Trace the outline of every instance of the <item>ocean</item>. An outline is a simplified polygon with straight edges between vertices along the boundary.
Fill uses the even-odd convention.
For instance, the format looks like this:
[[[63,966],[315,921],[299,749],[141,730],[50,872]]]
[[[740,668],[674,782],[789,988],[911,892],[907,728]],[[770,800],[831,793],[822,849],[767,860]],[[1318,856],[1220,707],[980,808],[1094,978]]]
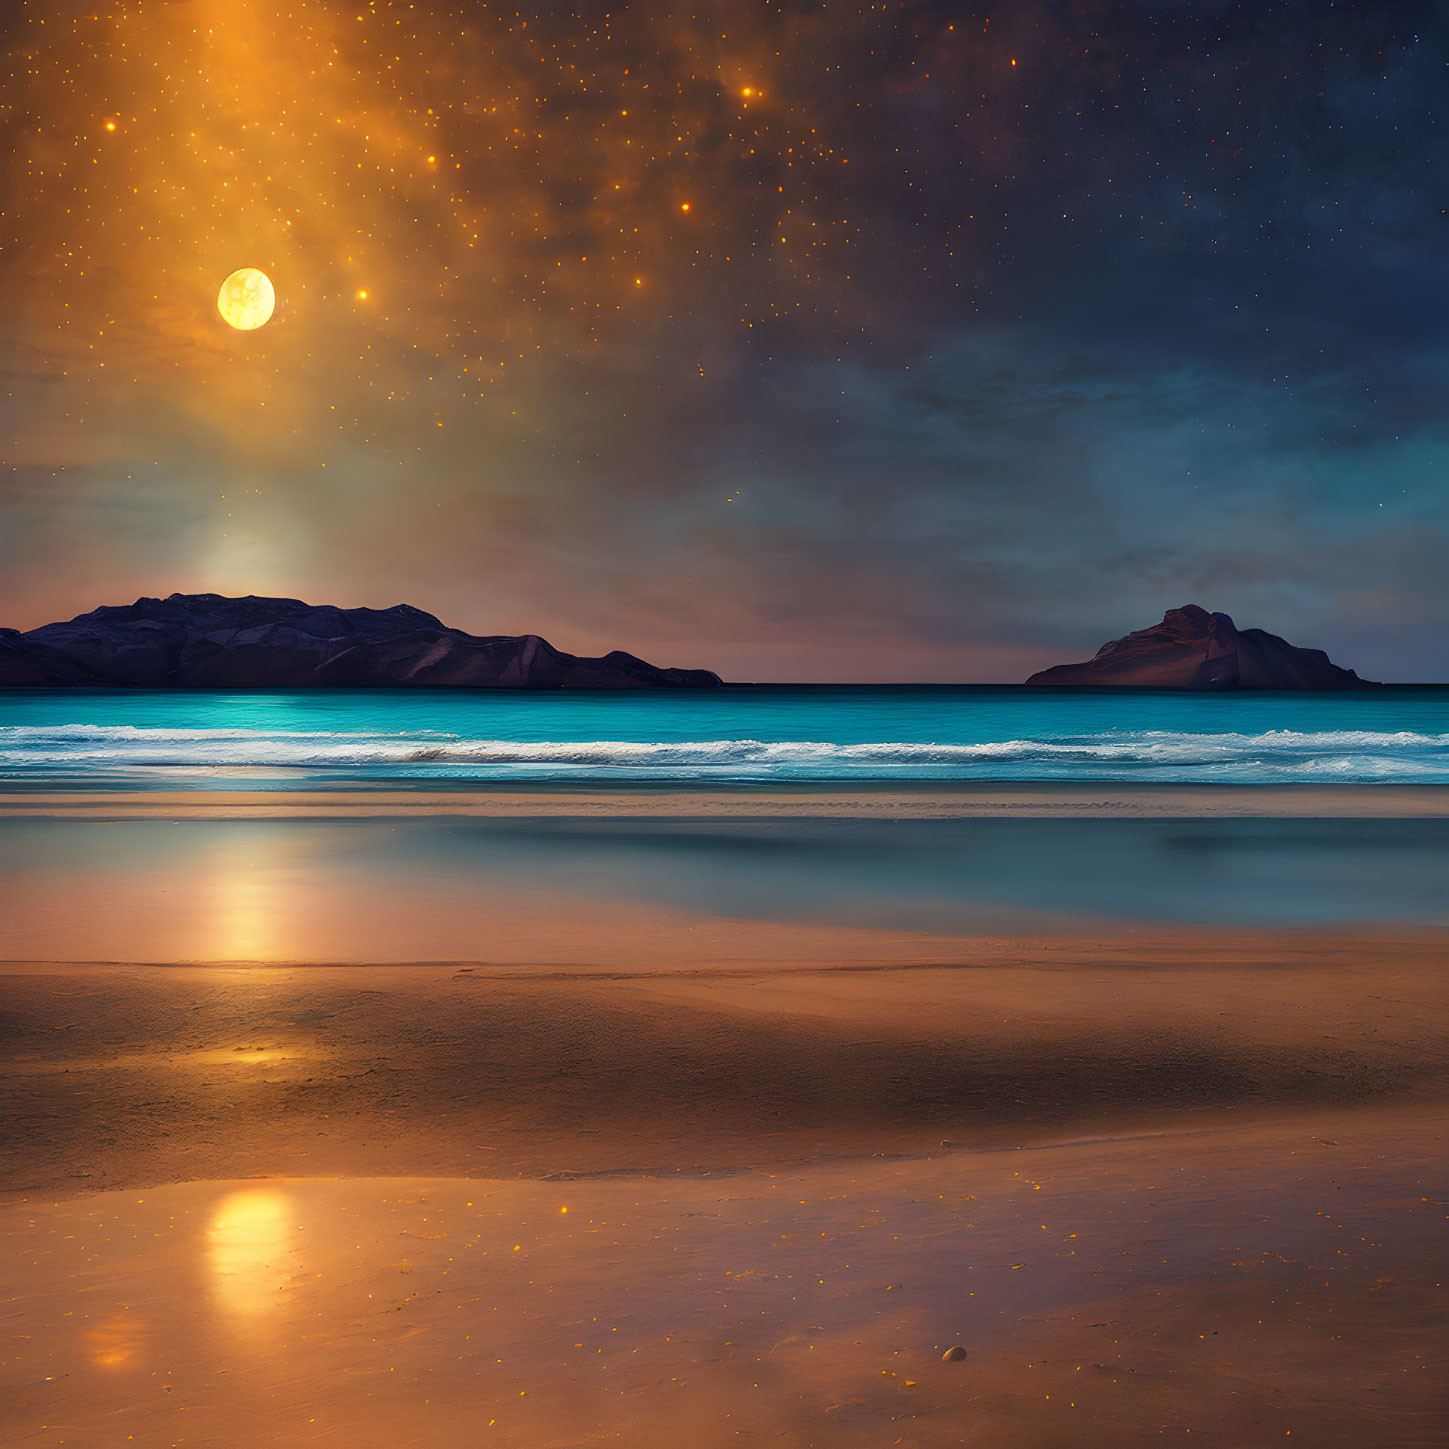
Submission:
[[[18,691],[0,695],[0,780],[137,788],[313,788],[367,781],[676,782],[736,783],[809,782],[1013,781],[1268,784],[1313,783],[1431,784],[1449,782],[1449,687],[1397,687],[1362,692],[1205,694],[1056,692],[1012,687],[761,687],[703,691],[606,693],[391,691],[277,692]]]

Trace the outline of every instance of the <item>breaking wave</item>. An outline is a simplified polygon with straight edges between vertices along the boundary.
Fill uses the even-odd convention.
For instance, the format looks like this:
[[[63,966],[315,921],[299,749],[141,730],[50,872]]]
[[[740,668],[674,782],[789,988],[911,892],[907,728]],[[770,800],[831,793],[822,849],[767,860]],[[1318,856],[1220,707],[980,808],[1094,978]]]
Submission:
[[[1449,734],[1355,730],[1207,733],[1140,730],[978,741],[836,743],[818,740],[713,739],[669,741],[593,740],[585,741],[472,739],[439,731],[316,732],[235,728],[187,729],[107,725],[0,726],[0,772],[154,769],[247,769],[264,767],[442,778],[552,779],[556,778],[797,780],[904,779],[1221,781],[1229,784],[1318,780],[1420,783],[1449,781]]]

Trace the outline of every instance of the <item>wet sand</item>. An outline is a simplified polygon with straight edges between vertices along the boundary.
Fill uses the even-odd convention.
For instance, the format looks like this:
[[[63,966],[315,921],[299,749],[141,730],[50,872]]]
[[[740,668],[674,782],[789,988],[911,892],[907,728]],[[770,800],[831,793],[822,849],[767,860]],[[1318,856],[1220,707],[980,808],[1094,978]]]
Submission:
[[[1449,1444],[1444,1271],[1448,1266],[1449,932],[1406,923],[1283,929],[1105,922],[1069,931],[963,935],[745,918],[554,895],[467,917],[489,949],[446,961],[362,965],[324,948],[342,930],[336,913],[265,938],[293,959],[197,964],[142,951],[167,942],[161,909],[116,921],[110,960],[20,959],[3,964],[0,1226],[8,1261],[0,1445],[299,1445],[672,1449],[733,1444],[1110,1449],[1181,1439],[1239,1449],[1291,1440],[1329,1449]],[[245,943],[322,883],[290,857],[276,867],[288,890],[248,897],[252,858],[235,861],[217,942]],[[37,912],[27,928],[61,956],[86,933]]]
[[[966,943],[953,967],[800,963],[527,972],[455,966],[214,968],[20,964],[7,968],[6,1196],[0,1218],[11,1275],[4,1317],[14,1346],[0,1372],[10,1445],[212,1444],[645,1445],[1134,1446],[1182,1436],[1227,1447],[1298,1440],[1328,1449],[1449,1444],[1442,1268],[1448,1266],[1443,941],[1433,934],[1375,943],[1299,934],[1220,937],[1196,931],[1133,943]]]
[[[501,1175],[640,1170],[663,1176],[905,1152],[1035,1143],[1238,1120],[1310,1119],[1315,1110],[1441,1101],[1449,1078],[1447,941],[1436,933],[1377,942],[1311,933],[1169,933],[1119,942],[903,940],[892,963],[875,932],[788,930],[738,928],[734,960],[708,962],[686,943],[636,965],[589,965],[583,940],[571,964],[235,967],[14,964],[4,968],[6,1071],[3,1181],[13,1197],[243,1175]],[[832,957],[800,960],[802,950],[833,947]]]
[[[1325,1115],[1316,1132],[1299,1125],[906,1161],[867,1160],[688,1182],[626,1177],[548,1182],[421,1178],[204,1182],[8,1209],[0,1223],[29,1334],[8,1357],[10,1443],[65,1444],[472,1445],[808,1445],[1118,1449],[1181,1439],[1246,1449],[1291,1439],[1323,1449],[1444,1443],[1442,1293],[1423,1270],[1442,1249],[1443,1201],[1425,1202],[1427,1179],[1442,1172],[1440,1123],[1412,1114]],[[941,1362],[956,1343],[968,1357]]]
[[[1112,819],[1400,819],[1449,817],[1449,786],[1291,785],[1287,786],[1071,784],[874,783],[741,785],[736,787],[632,784],[627,787],[447,782],[441,785],[351,780],[331,789],[315,788],[315,774],[303,785],[278,771],[273,789],[80,790],[55,780],[20,790],[12,780],[0,794],[0,818],[141,819],[436,818],[869,819],[1075,818]]]

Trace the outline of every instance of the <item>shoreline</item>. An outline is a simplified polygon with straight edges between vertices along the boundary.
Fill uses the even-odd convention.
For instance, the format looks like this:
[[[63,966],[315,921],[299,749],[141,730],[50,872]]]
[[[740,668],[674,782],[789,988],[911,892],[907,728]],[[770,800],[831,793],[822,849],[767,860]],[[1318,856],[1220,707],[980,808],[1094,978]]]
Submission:
[[[115,955],[0,955],[0,979],[113,972],[158,973],[204,978],[207,973],[359,973],[357,981],[377,976],[372,988],[403,989],[407,972],[540,986],[570,982],[619,985],[674,982],[705,986],[712,982],[765,984],[771,977],[834,978],[939,975],[944,978],[1002,971],[1047,976],[1079,973],[1193,972],[1328,971],[1362,966],[1370,954],[1380,970],[1449,951],[1449,925],[1367,920],[1318,925],[1085,920],[1055,933],[1000,931],[971,935],[847,925],[670,914],[656,922],[643,921],[621,941],[615,932],[580,935],[577,922],[568,923],[575,950],[552,954],[509,952],[367,957],[342,953],[259,956]]]
[[[16,1438],[39,1444],[234,1438],[392,1449],[402,1422],[438,1445],[486,1440],[533,1449],[598,1443],[958,1448],[963,1432],[1017,1449],[1147,1449],[1169,1424],[1209,1443],[1400,1449],[1442,1442],[1443,1308],[1429,1268],[1443,1247],[1442,1162],[1449,1124],[1448,931],[1414,917],[1290,926],[1093,918],[1041,936],[1041,912],[995,905],[976,936],[943,932],[931,893],[972,859],[941,854],[950,837],[1072,839],[1069,850],[1024,855],[1030,879],[1057,874],[1104,838],[1339,837],[1406,840],[1398,867],[1444,860],[1441,827],[1327,823],[1449,815],[1449,789],[1021,787],[623,791],[529,787],[360,793],[0,794],[18,884],[5,989],[0,1238],[15,1265],[22,1336],[0,1379]],[[754,917],[733,878],[840,879],[860,835],[880,867],[920,836],[907,881],[922,894],[897,925]],[[759,863],[732,877],[729,854],[701,857],[701,895],[643,890],[689,840],[754,839]],[[1221,856],[1187,849],[1182,870],[1224,897],[1256,877],[1220,873]],[[668,845],[623,873],[593,878],[563,844],[620,872],[619,842],[637,835]],[[1107,853],[1136,895],[1153,890],[1140,852]],[[108,964],[81,951],[196,954],[192,962]],[[457,959],[367,962],[348,950],[416,954],[452,943]],[[493,854],[423,849],[422,838],[494,840]],[[789,836],[825,840],[823,855],[759,846]],[[307,843],[306,821],[332,814],[327,850]],[[366,867],[365,842],[395,835],[403,844]],[[1045,819],[1042,826],[970,824],[990,815]],[[496,817],[430,828],[425,815]],[[226,961],[245,950],[311,959]],[[864,894],[888,883],[855,871]]]
[[[783,782],[730,784],[682,782],[547,782],[352,780],[330,787],[309,780],[307,789],[115,789],[90,781],[73,783],[50,779],[32,784],[7,781],[0,791],[0,819],[51,818],[95,819],[374,818],[418,816],[504,818],[678,818],[959,819],[963,818],[1192,819],[1220,818],[1382,819],[1449,818],[1449,785],[1291,784],[1118,784],[899,782]]]

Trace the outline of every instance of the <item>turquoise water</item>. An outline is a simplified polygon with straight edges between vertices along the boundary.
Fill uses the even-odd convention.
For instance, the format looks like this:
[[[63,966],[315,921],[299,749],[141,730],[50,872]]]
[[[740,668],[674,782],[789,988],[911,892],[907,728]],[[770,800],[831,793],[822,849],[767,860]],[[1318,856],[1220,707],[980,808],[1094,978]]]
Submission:
[[[164,786],[245,783],[262,788],[385,779],[645,782],[896,781],[968,780],[1175,783],[1449,783],[1449,688],[1399,688],[1340,694],[1250,694],[1084,693],[979,687],[818,688],[600,694],[346,691],[267,693],[99,691],[20,691],[0,696],[0,778]]]

